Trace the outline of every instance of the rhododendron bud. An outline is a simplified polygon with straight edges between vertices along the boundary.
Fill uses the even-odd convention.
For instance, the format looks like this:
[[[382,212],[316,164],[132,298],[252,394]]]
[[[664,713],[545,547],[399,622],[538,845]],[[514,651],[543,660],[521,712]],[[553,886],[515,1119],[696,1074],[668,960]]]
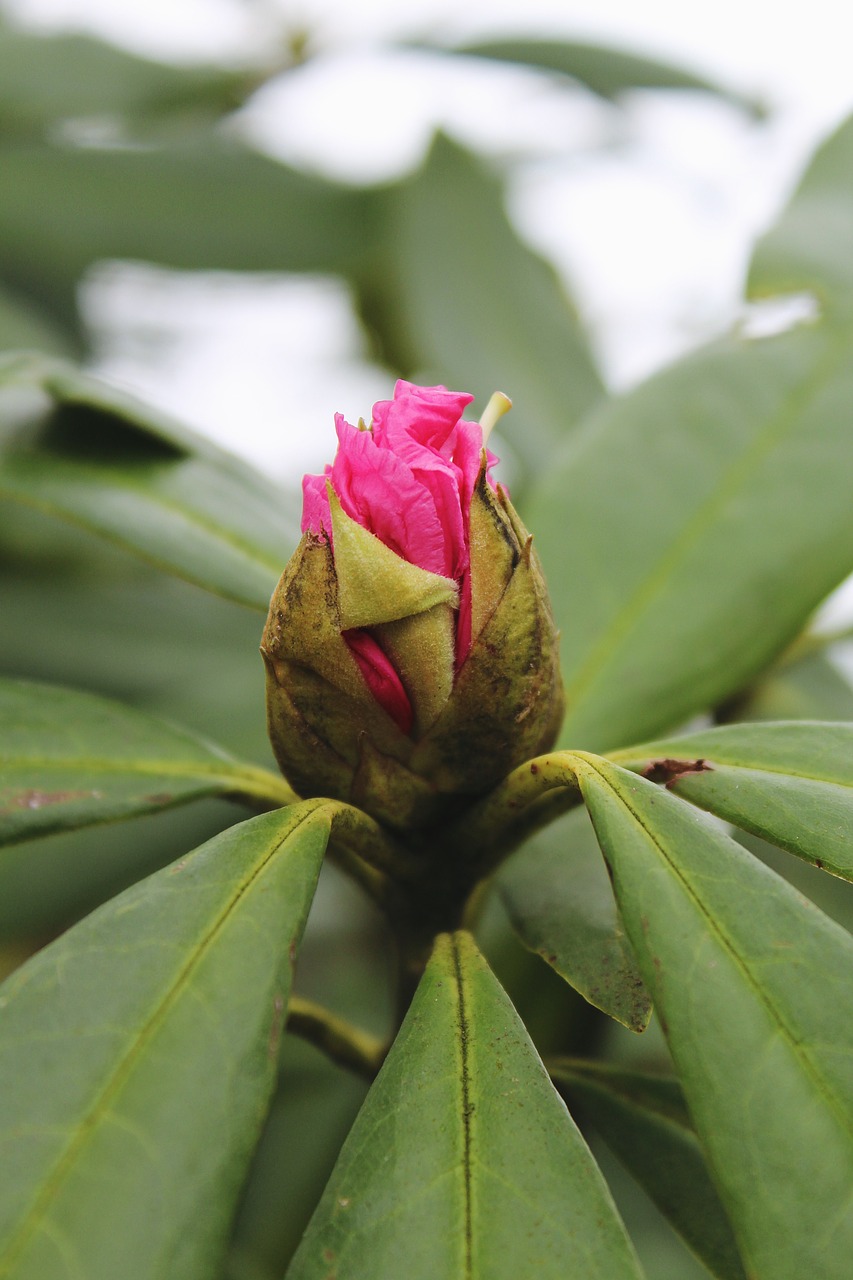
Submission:
[[[563,710],[556,637],[547,594],[530,538],[491,472],[497,460],[484,449],[482,424],[462,419],[471,395],[399,381],[392,400],[375,404],[371,424],[354,427],[337,415],[338,452],[323,475],[304,477],[303,537],[274,594],[261,648],[268,668],[268,714],[271,739],[282,770],[302,796],[327,795],[350,801],[396,828],[435,821],[498,783],[517,763],[552,746]]]

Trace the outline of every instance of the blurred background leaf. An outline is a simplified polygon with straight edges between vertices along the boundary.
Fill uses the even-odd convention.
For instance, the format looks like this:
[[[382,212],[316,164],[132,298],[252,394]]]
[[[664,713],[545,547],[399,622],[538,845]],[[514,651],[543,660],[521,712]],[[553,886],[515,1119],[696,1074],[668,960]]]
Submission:
[[[271,592],[299,536],[295,502],[253,468],[138,401],[60,362],[35,355],[0,356],[0,497],[21,502],[80,525],[172,573],[265,614]]]
[[[656,733],[728,698],[750,683],[794,638],[826,595],[853,569],[853,436],[849,428],[853,383],[846,275],[833,284],[832,303],[816,321],[780,335],[754,339],[737,333],[675,364],[626,396],[604,406],[565,447],[552,472],[531,501],[530,514],[563,633],[563,654],[568,706],[562,741],[570,745],[606,749]],[[784,258],[785,226],[808,224],[808,237],[824,246],[825,257],[849,255],[849,220],[853,218],[853,186],[847,161],[853,122],[849,121],[818,154],[775,232],[763,243],[776,246],[776,271],[789,270],[788,285],[808,286],[813,281]],[[758,246],[758,263],[770,251]]]
[[[76,286],[87,267],[103,259],[140,259],[180,268],[246,271],[352,271],[376,241],[377,219],[374,194],[304,174],[212,133],[201,133],[177,145],[121,148],[12,143],[0,148],[3,182],[0,186],[0,279],[74,330],[77,325]]]
[[[167,119],[178,115],[213,119],[241,104],[254,81],[248,74],[214,66],[176,66],[143,58],[93,37],[79,33],[39,34],[0,21],[0,137],[30,137],[49,130],[59,122],[89,117],[136,123]]]
[[[418,174],[385,190],[383,203],[387,226],[378,260],[372,261],[369,278],[360,280],[361,305],[387,363],[426,383],[442,382],[474,392],[480,413],[495,389],[511,393],[514,407],[511,421],[495,448],[515,460],[517,480],[547,472],[555,448],[575,423],[604,393],[587,339],[568,296],[552,267],[521,242],[508,220],[500,181],[480,160],[446,137],[438,136]]]

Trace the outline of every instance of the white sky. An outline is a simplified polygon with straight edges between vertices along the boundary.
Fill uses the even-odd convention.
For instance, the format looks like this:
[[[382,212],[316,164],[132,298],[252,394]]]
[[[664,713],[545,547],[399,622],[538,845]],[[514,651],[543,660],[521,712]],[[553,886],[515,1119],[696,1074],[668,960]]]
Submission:
[[[84,25],[152,55],[180,58],[241,57],[268,51],[288,28],[308,27],[323,55],[262,93],[246,114],[245,125],[256,142],[279,156],[351,180],[382,177],[415,164],[437,123],[498,160],[529,153],[511,188],[511,210],[524,234],[557,262],[577,295],[611,386],[626,387],[689,346],[728,326],[735,317],[749,244],[775,214],[814,144],[853,107],[853,20],[840,0],[783,5],[765,0],[724,0],[689,6],[669,0],[466,0],[462,19],[458,0],[299,0],[6,0],[6,10],[29,22],[53,26]],[[336,280],[203,278],[133,266],[100,270],[87,288],[87,307],[104,340],[99,369],[268,467],[289,475],[318,467],[328,451],[335,408],[355,419],[390,390],[387,373],[366,363],[344,289]],[[623,127],[615,117],[531,74],[486,66],[442,67],[421,55],[387,49],[387,39],[430,34],[446,38],[485,36],[503,31],[598,39],[681,62],[769,103],[771,122],[758,130],[725,106],[692,97],[638,95]],[[597,147],[613,128],[624,128],[622,147]]]

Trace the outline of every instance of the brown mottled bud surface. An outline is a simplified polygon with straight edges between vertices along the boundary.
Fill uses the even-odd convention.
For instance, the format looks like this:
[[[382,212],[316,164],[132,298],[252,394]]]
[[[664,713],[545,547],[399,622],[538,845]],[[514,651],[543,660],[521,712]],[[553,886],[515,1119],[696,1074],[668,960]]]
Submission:
[[[449,606],[444,603],[377,627],[384,651],[394,653],[414,705],[439,706],[421,733],[417,723],[406,734],[375,698],[345,639],[339,611],[339,585],[330,541],[306,532],[274,594],[261,646],[267,668],[269,732],[280,768],[302,796],[327,795],[353,803],[394,828],[433,823],[495,786],[514,766],[554,745],[563,711],[557,637],[543,577],[531,539],[502,489],[492,490],[482,467],[470,506],[471,644],[462,666],[455,672],[448,640]]]

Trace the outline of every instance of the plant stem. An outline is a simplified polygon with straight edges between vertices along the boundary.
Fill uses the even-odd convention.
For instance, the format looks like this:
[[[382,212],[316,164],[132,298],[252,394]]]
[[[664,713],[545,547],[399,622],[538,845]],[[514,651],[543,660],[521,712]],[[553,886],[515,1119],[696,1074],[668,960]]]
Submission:
[[[504,858],[532,834],[582,802],[576,767],[587,754],[562,751],[541,756],[518,767],[494,790],[470,808],[447,832],[447,839],[471,864],[470,887],[491,873]]]
[[[341,801],[331,801],[332,809],[332,835],[336,845],[357,855],[361,861],[380,873],[395,878],[409,874],[417,862],[394,836],[374,819],[360,809]]]
[[[376,1077],[387,1053],[387,1046],[376,1037],[354,1026],[313,1001],[293,995],[288,1006],[287,1030],[312,1043],[336,1063],[371,1081]]]

